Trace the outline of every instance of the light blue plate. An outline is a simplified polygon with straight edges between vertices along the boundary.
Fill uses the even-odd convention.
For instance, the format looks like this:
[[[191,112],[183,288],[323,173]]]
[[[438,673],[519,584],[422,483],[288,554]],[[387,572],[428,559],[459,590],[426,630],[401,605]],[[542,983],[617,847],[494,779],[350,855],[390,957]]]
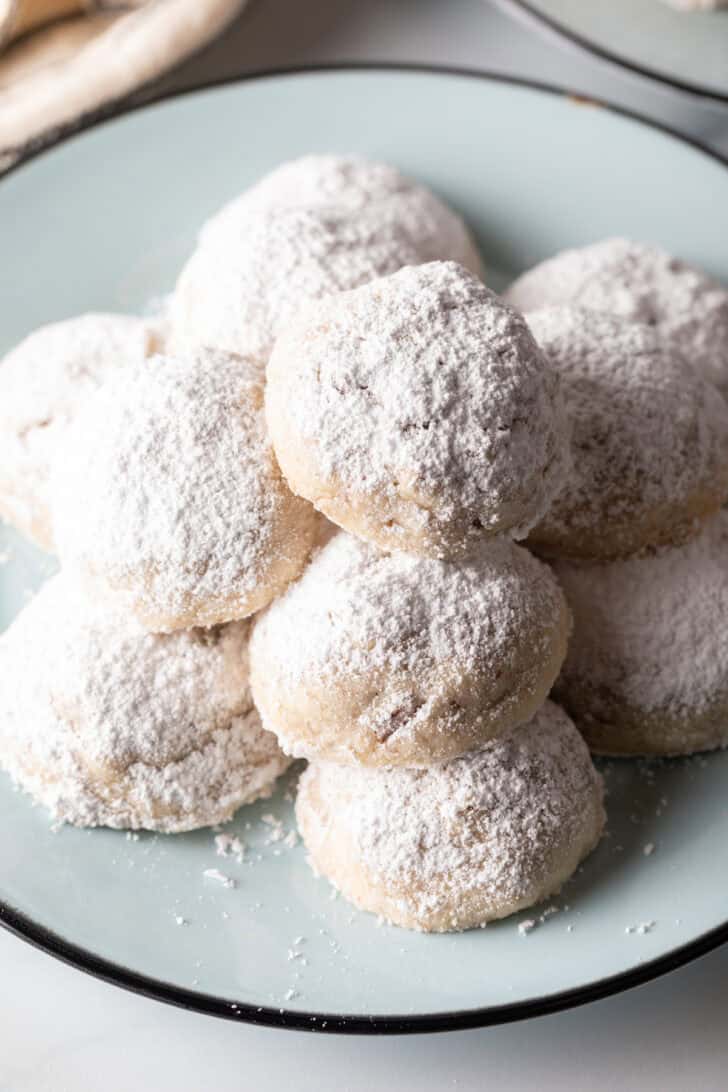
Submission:
[[[639,74],[654,78],[683,90],[728,100],[728,10],[687,12],[675,10],[662,0],[499,0],[503,7],[538,22],[541,26],[556,33],[606,60],[625,66]]]
[[[217,858],[211,832],[128,840],[122,832],[51,829],[47,815],[0,778],[0,921],[56,954],[107,978],[173,1002],[231,1017],[330,1030],[408,1031],[482,1024],[548,1011],[617,990],[676,965],[728,937],[728,754],[660,764],[608,764],[610,835],[554,904],[561,908],[523,935],[517,925],[545,908],[465,935],[425,937],[382,925],[331,896],[327,882],[313,878],[300,845],[291,849],[260,816],[277,816],[285,836],[293,823],[285,796],[240,812],[232,828],[248,845],[243,863]],[[728,279],[728,169],[716,159],[642,123],[544,91],[478,77],[419,71],[313,71],[256,79],[181,97],[93,128],[27,163],[0,183],[0,352],[40,323],[94,308],[136,308],[169,288],[201,222],[219,205],[280,161],[310,150],[354,150],[392,161],[431,184],[465,212],[477,231],[493,284],[558,249],[618,232],[657,242]],[[0,544],[12,556],[0,569],[0,629],[10,621],[28,591],[48,572],[48,562],[6,530]],[[202,874],[216,866],[238,883],[226,889]]]

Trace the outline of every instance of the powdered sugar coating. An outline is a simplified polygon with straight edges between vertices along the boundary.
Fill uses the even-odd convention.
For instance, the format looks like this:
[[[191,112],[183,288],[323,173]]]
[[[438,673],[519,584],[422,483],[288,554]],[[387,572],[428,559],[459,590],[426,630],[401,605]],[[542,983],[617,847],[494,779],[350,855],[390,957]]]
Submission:
[[[304,302],[363,284],[421,259],[416,248],[401,229],[371,215],[352,216],[345,208],[293,208],[254,209],[248,214],[237,216],[229,231],[217,231],[204,236],[180,274],[169,308],[170,351],[186,354],[202,346],[228,350],[252,357],[264,368],[278,332]]]
[[[159,345],[159,330],[151,320],[119,314],[90,313],[40,327],[23,340],[0,361],[0,514],[48,550],[53,546],[49,494],[51,469],[63,450],[68,429],[85,398],[120,368],[144,361]]]
[[[255,185],[227,204],[203,226],[201,238],[208,242],[213,236],[228,237],[234,232],[241,217],[258,210],[301,208],[317,209],[338,208],[355,217],[370,215],[382,224],[392,225],[409,239],[417,251],[420,261],[451,260],[464,265],[477,275],[482,273],[480,258],[463,220],[430,190],[406,177],[394,166],[353,155],[311,154],[282,164],[266,175]]]
[[[406,269],[361,288],[308,305],[280,335],[267,369],[266,414],[278,460],[290,486],[340,526],[387,549],[401,549],[426,556],[453,558],[466,556],[485,538],[506,532],[521,538],[544,513],[561,484],[568,465],[568,443],[557,379],[538,349],[523,319],[461,266],[451,263],[432,263]]]
[[[356,764],[425,766],[471,750],[530,717],[546,697],[564,658],[570,622],[561,591],[546,566],[505,538],[484,544],[471,561],[448,563],[396,553],[388,555],[341,532],[316,555],[298,582],[256,619],[251,640],[251,686],[265,726],[276,733],[285,751],[294,755]]]
[[[540,346],[561,377],[566,411],[572,425],[573,473],[542,522],[532,531],[529,541],[548,555],[581,558],[626,556],[654,544],[678,542],[698,532],[700,521],[718,509],[728,493],[728,407],[713,385],[699,376],[665,344],[654,329],[613,316],[569,306],[528,313],[527,319]]]
[[[209,351],[187,360],[156,356],[149,364],[128,369],[88,399],[72,430],[65,455],[53,478],[54,521],[61,560],[80,574],[93,592],[112,598],[136,615],[148,629],[161,631],[216,624],[244,617],[261,608],[301,570],[314,540],[317,522],[313,508],[291,494],[281,478],[265,428],[262,387],[258,368],[246,359]]]
[[[270,793],[274,781],[288,764],[273,736],[262,729],[248,688],[247,623],[162,636],[149,635],[130,617],[110,614],[86,600],[64,575],[51,579],[0,640],[0,661],[3,677],[14,681],[0,693],[0,760],[16,781],[61,820],[84,826],[106,826],[178,831],[225,821],[242,804]]]
[[[704,273],[657,247],[620,238],[610,238],[583,248],[566,250],[539,264],[516,280],[507,291],[506,298],[523,312],[564,304],[617,314],[629,320],[654,325],[671,349],[679,353],[704,376],[728,395],[728,290]]]
[[[649,557],[602,565],[556,564],[555,570],[574,612],[574,634],[556,691],[596,750],[612,753],[684,753],[728,745],[728,514],[725,509],[707,524],[701,536],[681,548],[664,549]]]
[[[556,892],[599,838],[604,822],[601,780],[576,729],[563,711],[548,701],[530,722],[483,750],[425,770],[397,769],[371,770],[317,763],[306,769],[300,781],[296,809],[299,826],[313,865],[359,907],[380,914],[397,925],[429,931],[464,930],[520,910]]]

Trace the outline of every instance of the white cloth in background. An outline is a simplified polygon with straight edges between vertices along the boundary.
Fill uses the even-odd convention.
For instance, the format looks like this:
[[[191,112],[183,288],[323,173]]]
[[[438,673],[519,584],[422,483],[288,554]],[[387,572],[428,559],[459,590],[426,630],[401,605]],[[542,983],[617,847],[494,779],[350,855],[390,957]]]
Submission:
[[[246,0],[0,0],[0,172],[13,164],[28,147],[35,146],[78,119],[122,98],[159,76],[219,34],[245,6]]]

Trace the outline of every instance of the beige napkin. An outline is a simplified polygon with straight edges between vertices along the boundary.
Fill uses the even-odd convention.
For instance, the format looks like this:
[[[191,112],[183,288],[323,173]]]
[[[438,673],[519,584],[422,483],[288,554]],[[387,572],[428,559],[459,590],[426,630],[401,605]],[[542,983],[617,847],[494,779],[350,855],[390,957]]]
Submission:
[[[28,149],[39,144],[78,119],[119,100],[166,71],[220,33],[243,8],[247,0],[0,0],[0,171],[6,169]]]

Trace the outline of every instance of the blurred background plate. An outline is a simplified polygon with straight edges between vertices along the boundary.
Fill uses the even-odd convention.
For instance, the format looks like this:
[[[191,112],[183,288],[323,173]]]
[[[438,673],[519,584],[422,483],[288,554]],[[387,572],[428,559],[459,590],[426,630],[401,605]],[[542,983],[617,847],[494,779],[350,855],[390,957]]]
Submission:
[[[683,90],[728,101],[728,9],[708,11],[678,11],[663,0],[497,0],[503,8],[528,19],[605,59]]]
[[[331,1031],[412,1031],[488,1024],[556,1009],[616,991],[678,965],[728,938],[725,847],[728,842],[728,753],[671,763],[606,763],[610,834],[561,896],[542,908],[468,934],[430,937],[407,933],[358,913],[310,873],[295,837],[286,783],[274,799],[241,811],[230,828],[248,845],[243,862],[217,857],[211,831],[171,837],[51,828],[48,817],[0,775],[0,921],[31,941],[95,974],[174,1003],[233,1018]],[[720,160],[662,131],[604,108],[532,87],[454,72],[380,69],[308,71],[260,77],[179,97],[92,128],[12,171],[0,184],[3,260],[0,266],[0,353],[40,323],[94,308],[136,309],[168,291],[202,221],[224,201],[282,160],[313,150],[356,151],[391,161],[429,183],[466,214],[481,243],[490,282],[496,286],[553,251],[618,232],[661,244],[728,280],[728,170]],[[0,628],[4,628],[53,565],[5,528],[0,539]],[[236,882],[228,889],[202,875],[216,867]]]

